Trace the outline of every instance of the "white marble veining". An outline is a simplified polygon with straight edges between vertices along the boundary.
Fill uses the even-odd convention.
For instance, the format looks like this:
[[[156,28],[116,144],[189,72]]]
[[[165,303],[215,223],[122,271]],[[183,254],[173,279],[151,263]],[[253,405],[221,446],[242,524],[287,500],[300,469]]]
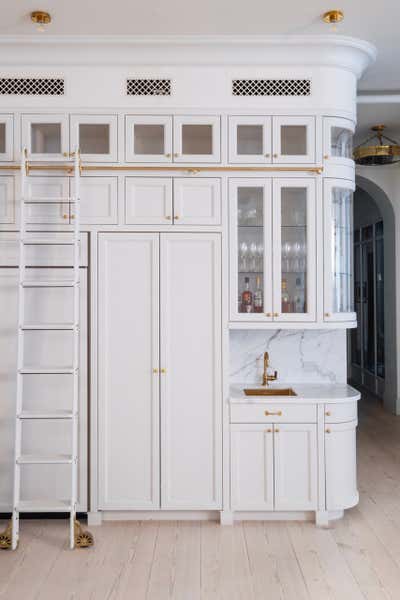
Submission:
[[[346,330],[231,330],[230,335],[230,379],[231,383],[257,384],[261,382],[263,367],[263,352],[269,352],[271,370],[278,370],[278,382],[317,383],[333,384],[346,382],[346,372],[347,368],[346,357]]]

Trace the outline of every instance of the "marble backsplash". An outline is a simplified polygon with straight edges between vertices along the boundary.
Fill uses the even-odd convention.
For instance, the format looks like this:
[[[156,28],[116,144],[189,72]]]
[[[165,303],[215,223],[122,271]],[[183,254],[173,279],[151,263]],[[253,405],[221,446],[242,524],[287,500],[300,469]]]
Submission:
[[[230,330],[230,379],[231,383],[239,382],[248,384],[261,383],[263,368],[263,355],[265,351],[269,352],[271,370],[278,370],[278,382],[317,383],[345,383],[347,378],[346,349],[346,330],[332,330],[234,330]]]

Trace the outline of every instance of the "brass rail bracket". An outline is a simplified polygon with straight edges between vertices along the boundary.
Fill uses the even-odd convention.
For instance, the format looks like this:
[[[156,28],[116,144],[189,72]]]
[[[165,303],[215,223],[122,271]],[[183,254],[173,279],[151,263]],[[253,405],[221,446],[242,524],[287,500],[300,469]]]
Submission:
[[[75,546],[79,548],[85,548],[90,547],[94,545],[94,538],[92,534],[88,531],[84,531],[79,521],[75,520],[74,524],[74,528]]]
[[[9,523],[4,531],[0,533],[0,549],[10,549],[12,546],[12,520],[10,519]]]

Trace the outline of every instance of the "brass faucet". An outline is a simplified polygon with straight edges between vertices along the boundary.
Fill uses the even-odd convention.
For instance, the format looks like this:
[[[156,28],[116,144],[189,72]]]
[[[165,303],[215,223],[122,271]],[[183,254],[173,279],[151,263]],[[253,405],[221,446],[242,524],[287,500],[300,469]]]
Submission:
[[[276,370],[274,371],[274,375],[268,375],[267,371],[269,366],[269,356],[268,352],[264,352],[264,365],[263,376],[262,385],[264,386],[268,386],[268,382],[270,381],[274,381],[278,378],[278,374]]]

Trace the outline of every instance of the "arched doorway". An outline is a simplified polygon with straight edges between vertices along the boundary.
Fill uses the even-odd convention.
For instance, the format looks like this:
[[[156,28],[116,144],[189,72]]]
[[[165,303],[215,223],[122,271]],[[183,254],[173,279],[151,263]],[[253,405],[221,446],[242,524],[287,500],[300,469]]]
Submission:
[[[351,380],[381,397],[385,408],[396,414],[397,394],[397,351],[396,326],[395,214],[391,203],[385,192],[375,183],[365,177],[356,176],[357,187],[354,200],[354,214],[355,300],[358,317],[358,329],[350,333],[349,376]]]

